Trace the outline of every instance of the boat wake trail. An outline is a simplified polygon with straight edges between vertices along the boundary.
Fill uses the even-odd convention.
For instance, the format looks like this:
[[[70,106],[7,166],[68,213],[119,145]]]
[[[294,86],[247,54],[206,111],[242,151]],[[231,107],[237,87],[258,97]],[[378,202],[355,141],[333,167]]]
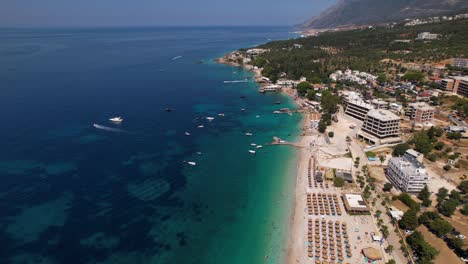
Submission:
[[[173,61],[177,60],[183,57],[184,56],[175,56],[177,57],[173,57],[172,60]]]
[[[112,132],[126,132],[126,131],[116,128],[109,127],[96,124],[93,125],[93,126],[98,129],[99,129]]]

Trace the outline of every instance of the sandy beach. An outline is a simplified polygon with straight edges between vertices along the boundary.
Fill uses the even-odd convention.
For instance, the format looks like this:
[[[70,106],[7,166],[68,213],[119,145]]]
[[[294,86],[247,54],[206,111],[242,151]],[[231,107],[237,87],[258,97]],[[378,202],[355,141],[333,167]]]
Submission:
[[[287,250],[288,248],[287,263],[289,264],[296,263],[300,263],[301,258],[307,250],[304,228],[307,226],[307,213],[305,209],[306,202],[307,170],[308,161],[310,156],[310,151],[307,147],[300,150],[300,152],[297,167],[297,171],[295,191],[295,205],[292,213],[290,225],[290,237],[289,235]],[[313,136],[301,136],[300,141],[300,145],[307,146],[312,140]],[[304,125],[307,119],[304,116],[302,123]],[[299,238],[304,237],[304,240]]]

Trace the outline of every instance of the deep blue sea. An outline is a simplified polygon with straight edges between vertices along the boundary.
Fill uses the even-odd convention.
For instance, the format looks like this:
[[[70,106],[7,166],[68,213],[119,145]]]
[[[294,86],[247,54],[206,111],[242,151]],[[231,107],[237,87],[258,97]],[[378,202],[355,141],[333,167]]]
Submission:
[[[204,28],[111,28],[89,29],[0,29],[0,263],[176,263],[216,264],[221,263],[282,263],[285,256],[290,214],[294,200],[296,153],[287,146],[265,146],[275,136],[294,141],[299,133],[300,115],[274,115],[272,111],[285,107],[295,108],[292,99],[280,94],[259,94],[251,74],[241,69],[213,63],[213,59],[229,51],[274,40],[295,37],[289,28],[208,27]],[[119,115],[125,120],[120,124],[113,124],[107,119]],[[247,78],[249,82],[225,84],[226,80],[242,80]],[[95,129],[93,123],[113,129]],[[263,148],[256,148],[251,144],[262,144]],[[196,162],[196,166],[188,165],[188,161]],[[255,155],[247,150],[257,150]]]

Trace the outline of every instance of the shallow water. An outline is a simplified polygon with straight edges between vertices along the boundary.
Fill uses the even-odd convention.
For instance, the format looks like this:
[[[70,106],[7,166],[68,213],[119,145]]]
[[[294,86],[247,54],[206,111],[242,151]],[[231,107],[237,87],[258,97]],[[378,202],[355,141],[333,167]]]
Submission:
[[[295,151],[287,146],[265,146],[275,135],[292,141],[298,137],[300,116],[276,115],[271,113],[278,108],[295,106],[290,99],[280,94],[261,95],[253,82],[224,84],[224,80],[240,80],[253,77],[241,69],[215,64],[212,59],[228,51],[261,43],[273,39],[292,37],[287,28],[143,28],[139,29],[71,29],[1,30],[0,39],[0,117],[2,121],[0,132],[0,242],[3,246],[0,259],[16,263],[279,263],[283,260],[289,216],[294,197]],[[125,131],[119,133],[93,128],[95,123]],[[124,119],[121,125],[111,124],[108,118],[121,115]],[[255,155],[250,154],[251,143],[264,145]],[[198,165],[190,166],[185,161],[194,161]],[[171,112],[163,111],[167,106],[175,110]],[[208,115],[216,118],[211,122],[207,120]],[[280,106],[272,104],[279,100],[283,102]]]

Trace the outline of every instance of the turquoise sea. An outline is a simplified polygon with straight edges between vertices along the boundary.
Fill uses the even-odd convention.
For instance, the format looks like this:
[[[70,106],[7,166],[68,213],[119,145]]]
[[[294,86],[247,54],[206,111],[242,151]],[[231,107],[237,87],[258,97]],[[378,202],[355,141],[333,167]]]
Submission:
[[[275,135],[288,140],[297,140],[301,115],[274,115],[273,111],[284,107],[295,108],[292,99],[280,94],[259,94],[251,74],[241,69],[213,63],[213,59],[229,51],[274,40],[295,37],[288,28],[207,27],[203,28],[111,28],[89,29],[0,29],[0,245],[0,263],[207,263],[283,263],[294,196],[296,151],[286,146],[265,146]],[[111,123],[108,119],[120,115],[124,120],[120,125]],[[247,79],[246,83],[223,83],[232,80]],[[93,123],[114,129],[110,130],[94,128]],[[250,144],[262,144],[263,148],[256,148]],[[196,162],[196,166],[188,165],[188,161]],[[255,156],[247,150],[257,150]],[[215,117],[211,122],[205,117]]]

